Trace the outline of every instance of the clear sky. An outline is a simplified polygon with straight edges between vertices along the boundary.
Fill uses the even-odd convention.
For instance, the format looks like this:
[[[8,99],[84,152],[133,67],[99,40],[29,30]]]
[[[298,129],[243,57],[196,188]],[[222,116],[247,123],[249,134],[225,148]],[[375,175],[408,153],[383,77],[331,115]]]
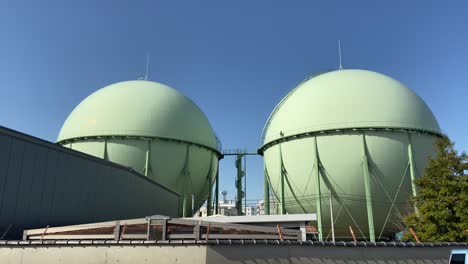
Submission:
[[[310,74],[338,68],[337,40],[342,39],[343,67],[374,70],[396,78],[419,94],[431,108],[443,129],[456,143],[456,149],[468,150],[468,1],[239,1],[218,0],[210,1],[130,1],[123,3],[116,1],[1,1],[0,7],[0,125],[51,141],[55,140],[63,122],[75,106],[89,94],[106,85],[123,80],[135,79],[145,71],[146,52],[151,52],[149,79],[172,86],[194,100],[207,115],[225,148],[246,148],[251,151],[257,150],[263,126],[270,112],[284,95]],[[262,197],[262,159],[258,157],[248,158],[248,200]],[[230,158],[221,161],[221,190],[227,190],[230,197],[234,197],[234,160]]]

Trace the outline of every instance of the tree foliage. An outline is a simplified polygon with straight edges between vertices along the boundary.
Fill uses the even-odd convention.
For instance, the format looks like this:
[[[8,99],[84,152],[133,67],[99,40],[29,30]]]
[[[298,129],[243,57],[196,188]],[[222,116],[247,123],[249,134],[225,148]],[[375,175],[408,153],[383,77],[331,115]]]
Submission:
[[[453,144],[448,137],[445,136],[438,139],[435,143],[436,155],[429,160],[429,164],[423,176],[415,180],[418,192],[417,196],[413,198],[412,202],[419,209],[419,214],[412,213],[405,217],[404,221],[408,229],[413,228],[419,238],[423,242],[434,242],[438,241],[455,242],[468,242],[468,155],[463,152],[460,156],[456,151]],[[409,232],[405,234],[404,238],[414,240]]]

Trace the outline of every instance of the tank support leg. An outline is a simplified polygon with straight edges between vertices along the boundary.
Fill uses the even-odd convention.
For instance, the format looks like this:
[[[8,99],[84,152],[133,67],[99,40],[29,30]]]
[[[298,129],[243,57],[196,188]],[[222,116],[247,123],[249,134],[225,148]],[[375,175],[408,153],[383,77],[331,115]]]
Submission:
[[[279,210],[281,215],[286,214],[285,205],[285,198],[284,179],[284,170],[283,163],[282,152],[281,143],[279,146],[280,170],[280,202],[280,206]]]
[[[332,237],[332,241],[335,242],[335,238],[334,223],[333,205],[332,201],[333,195],[330,189],[329,196],[330,217],[331,229]]]
[[[186,204],[187,200],[186,202],[187,198],[185,193],[182,198],[183,198],[183,203],[182,208],[183,212],[182,213],[182,217],[186,217],[187,216],[186,213]]]
[[[375,236],[374,221],[373,216],[372,199],[370,185],[369,169],[366,142],[365,135],[363,132],[362,137],[363,161],[362,163],[364,179],[365,194],[366,198],[367,212],[368,217],[369,237],[371,242],[375,242]]]
[[[413,197],[416,197],[417,195],[417,188],[415,182],[415,168],[413,158],[413,152],[412,145],[411,136],[408,131],[407,133],[408,137],[408,163],[410,171],[411,183],[412,189],[412,193]],[[419,211],[416,204],[415,205],[414,207],[416,215],[419,216]]]
[[[207,211],[207,216],[211,215],[212,207],[212,198],[213,184],[212,186],[214,175],[212,174],[213,170],[212,171],[213,163],[213,155],[211,155],[210,164],[209,169],[207,175],[207,187],[208,191],[207,206],[206,205]]]
[[[211,171],[210,174],[208,185],[208,191],[207,208],[207,216],[211,215],[212,207],[212,191],[211,178],[212,180]]]
[[[212,212],[212,206],[211,208],[212,202],[212,190],[210,187],[209,194],[207,202],[207,216],[208,216],[212,215],[211,210]]]
[[[318,154],[317,139],[318,138],[314,137],[314,167],[313,174],[315,179],[317,196],[316,203],[317,224],[318,230],[319,240],[322,241],[323,239],[322,214],[321,202],[322,198],[321,193],[321,188],[320,184],[321,180],[319,168],[319,161]]]
[[[216,185],[215,186],[214,202],[215,202],[214,206],[215,212],[214,212],[216,215],[219,214],[219,164],[218,164],[216,173],[215,178]]]
[[[149,166],[150,158],[150,154],[151,140],[148,140],[147,148],[145,158],[145,165],[144,174],[145,176],[149,176],[149,172],[150,170]]]
[[[108,155],[108,142],[107,137],[104,142],[104,148],[103,159],[105,160],[109,160]],[[71,149],[71,144],[70,147]]]
[[[189,208],[190,204],[186,204],[188,203],[189,196],[191,199],[193,204],[193,197],[191,192],[192,190],[190,175],[190,173],[188,169],[189,167],[189,146],[187,146],[185,159],[184,166],[181,172],[181,176],[183,177],[183,189],[182,200],[183,198],[182,207],[182,211],[183,209],[182,215],[183,217],[192,216],[193,214],[192,209]],[[190,193],[187,185],[188,185],[190,182]]]
[[[269,189],[268,174],[265,163],[264,165],[264,213],[265,215],[269,215],[270,213],[270,204]]]

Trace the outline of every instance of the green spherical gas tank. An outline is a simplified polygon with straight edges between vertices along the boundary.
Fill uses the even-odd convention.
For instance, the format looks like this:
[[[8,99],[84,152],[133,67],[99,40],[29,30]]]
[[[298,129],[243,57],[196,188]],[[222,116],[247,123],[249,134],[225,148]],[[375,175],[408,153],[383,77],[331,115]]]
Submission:
[[[192,208],[196,210],[203,204],[207,197],[217,171],[220,148],[219,143],[211,126],[205,115],[191,100],[172,88],[159,83],[143,80],[121,82],[110,85],[95,92],[82,101],[72,112],[63,125],[57,140],[58,144],[130,167],[156,181],[181,194],[180,215],[190,215]]]
[[[433,142],[441,133],[439,126],[432,112],[422,99],[398,81],[379,73],[363,70],[339,70],[321,74],[305,80],[279,103],[270,116],[265,126],[259,152],[263,153],[266,171],[269,177],[270,184],[278,200],[284,200],[284,206],[287,213],[312,213],[321,212],[321,222],[323,239],[331,239],[331,228],[333,219],[337,239],[349,239],[351,235],[349,229],[350,225],[358,237],[369,239],[373,232],[377,240],[390,236],[392,232],[400,229],[402,216],[415,209],[409,203],[409,199],[413,194],[411,179],[421,176],[433,151]],[[284,190],[284,199],[280,199]],[[331,218],[330,209],[334,210]]]

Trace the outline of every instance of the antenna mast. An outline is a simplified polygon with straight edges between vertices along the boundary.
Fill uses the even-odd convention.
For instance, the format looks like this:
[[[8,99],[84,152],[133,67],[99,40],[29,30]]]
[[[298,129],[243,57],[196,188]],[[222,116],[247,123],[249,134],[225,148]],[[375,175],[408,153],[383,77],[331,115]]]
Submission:
[[[150,53],[148,53],[147,56],[146,67],[146,71],[145,75],[144,80],[147,80],[148,78],[149,61],[150,59]]]
[[[339,39],[338,41],[339,57],[339,70],[342,70],[343,69],[342,65],[342,61],[341,48],[341,42]]]

